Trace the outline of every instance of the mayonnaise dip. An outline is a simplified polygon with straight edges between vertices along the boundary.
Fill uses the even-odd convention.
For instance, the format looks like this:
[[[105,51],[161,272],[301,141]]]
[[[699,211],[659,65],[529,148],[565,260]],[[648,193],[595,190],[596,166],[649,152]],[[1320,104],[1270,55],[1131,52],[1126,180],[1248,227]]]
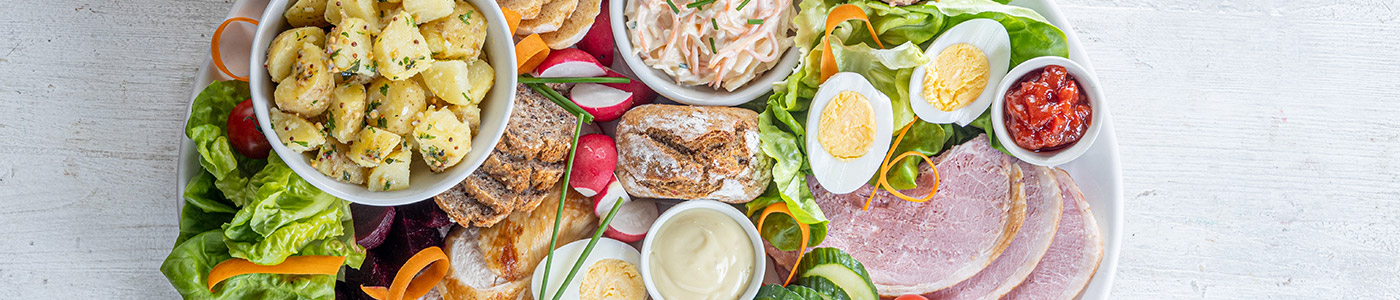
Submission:
[[[747,288],[751,279],[755,260],[750,238],[742,226],[732,218],[717,210],[705,208],[696,208],[679,213],[666,222],[659,231],[654,233],[649,255],[650,273],[656,289],[665,300],[737,300]]]

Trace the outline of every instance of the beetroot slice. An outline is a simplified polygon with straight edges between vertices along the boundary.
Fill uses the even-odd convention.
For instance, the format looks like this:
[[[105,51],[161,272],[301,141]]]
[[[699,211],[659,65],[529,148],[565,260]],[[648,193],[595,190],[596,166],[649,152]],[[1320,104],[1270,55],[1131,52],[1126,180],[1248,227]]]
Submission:
[[[351,203],[350,206],[356,234],[356,242],[363,247],[367,249],[373,249],[381,245],[386,239],[396,214],[395,207],[381,207],[355,204]]]
[[[449,216],[437,205],[435,201],[419,201],[421,202],[397,207],[400,214],[404,222],[413,226],[438,228],[452,225],[453,223]]]

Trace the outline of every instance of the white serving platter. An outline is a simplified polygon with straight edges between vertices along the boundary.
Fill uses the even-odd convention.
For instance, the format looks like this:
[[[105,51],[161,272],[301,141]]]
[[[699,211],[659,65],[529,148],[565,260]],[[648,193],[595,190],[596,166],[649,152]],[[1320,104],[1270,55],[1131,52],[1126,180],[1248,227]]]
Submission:
[[[1108,299],[1117,269],[1119,252],[1121,247],[1123,222],[1122,211],[1123,194],[1119,152],[1111,116],[1107,107],[1095,107],[1095,113],[1103,115],[1103,126],[1092,147],[1077,159],[1061,166],[1073,177],[1082,190],[1086,199],[1090,204],[1103,238],[1104,256],[1094,276],[1079,298],[1084,299]],[[1084,67],[1091,75],[1096,73],[1076,33],[1053,0],[1015,0],[1010,4],[1034,9],[1065,33],[1069,45],[1070,59]],[[177,169],[176,203],[183,203],[182,196],[186,185],[201,169],[194,143],[184,136],[182,131],[180,136],[179,165]],[[251,44],[254,26],[239,23],[230,25],[225,34],[225,52],[230,66],[246,65],[247,49],[241,51],[231,51],[240,37],[246,37],[240,44],[245,45]],[[190,101],[212,81],[231,79],[219,72],[209,59],[197,73],[190,96]],[[241,0],[234,3],[227,18],[238,17],[259,18],[269,0]],[[1112,95],[1108,95],[1105,101],[1113,101]],[[232,69],[236,74],[245,70]],[[176,209],[176,219],[180,210]]]

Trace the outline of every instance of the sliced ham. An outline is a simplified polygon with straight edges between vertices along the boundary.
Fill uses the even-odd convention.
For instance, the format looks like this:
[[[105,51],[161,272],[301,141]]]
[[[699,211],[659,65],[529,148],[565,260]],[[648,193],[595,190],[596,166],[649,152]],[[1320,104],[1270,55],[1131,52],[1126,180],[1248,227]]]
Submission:
[[[833,194],[818,186],[813,178],[808,178],[814,197],[830,221],[827,236],[821,246],[843,249],[864,265],[881,296],[928,293],[946,288],[971,277],[987,266],[1007,248],[1025,216],[1024,192],[1016,185],[1021,173],[1011,158],[990,147],[986,136],[980,136],[941,154],[935,161],[942,185],[931,201],[921,203],[909,202],[880,191],[873,201],[868,212],[861,209],[874,188],[868,185],[846,195]],[[926,166],[918,178],[920,189],[905,191],[906,195],[921,196],[926,194],[933,181],[930,170]],[[780,251],[770,247],[768,251],[785,270],[791,270],[795,253]]]
[[[1097,269],[1103,254],[1101,238],[1098,227],[1088,205],[1078,187],[1066,172],[1057,168],[1055,175],[1065,199],[1062,218],[1050,248],[1035,269],[1022,284],[1005,296],[1006,299],[1073,299],[1083,290]]]
[[[926,295],[927,299],[996,299],[1009,292],[1026,279],[1048,250],[1055,235],[1063,206],[1063,198],[1053,170],[1048,168],[1021,162],[1017,164],[1023,171],[1023,179],[1017,183],[1023,185],[1026,195],[1026,218],[1010,245],[986,268],[972,277],[951,287]]]

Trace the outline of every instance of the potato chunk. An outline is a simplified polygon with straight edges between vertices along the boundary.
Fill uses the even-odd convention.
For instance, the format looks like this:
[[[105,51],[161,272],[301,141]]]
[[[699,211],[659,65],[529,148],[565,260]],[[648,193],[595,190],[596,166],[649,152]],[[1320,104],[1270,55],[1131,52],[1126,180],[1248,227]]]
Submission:
[[[326,127],[330,135],[341,143],[352,143],[365,122],[366,100],[365,88],[363,85],[346,83],[335,88],[332,94],[332,103],[327,112],[327,122]]]
[[[407,149],[396,150],[386,158],[383,163],[378,166],[371,169],[368,179],[367,188],[372,191],[391,191],[408,189],[410,181],[410,164],[412,156],[412,152]]]
[[[334,28],[330,32],[327,37],[327,50],[331,64],[331,71],[339,76],[340,82],[348,82],[360,84],[366,83],[376,75],[372,60],[372,36],[365,20],[355,17],[346,17]]]
[[[476,60],[481,52],[487,33],[487,22],[484,14],[471,4],[464,1],[458,1],[454,7],[451,15],[422,25],[421,31],[435,59],[445,59]]]
[[[480,123],[480,115],[481,111],[479,107],[475,105],[452,105],[447,108],[452,111],[462,122],[468,124],[474,137],[478,131]]]
[[[404,12],[399,12],[377,37],[374,43],[374,60],[377,64],[376,68],[381,75],[395,81],[407,79],[428,68],[432,63],[431,52],[418,29],[418,25],[412,22],[412,17]]]
[[[476,105],[482,102],[494,84],[495,72],[493,68],[484,60],[477,60],[470,63],[467,76],[471,85],[470,89],[467,93],[469,97],[471,105]]]
[[[354,184],[364,184],[366,173],[366,169],[356,164],[348,158],[349,146],[331,140],[321,146],[318,154],[310,161],[310,165],[321,173],[327,176],[343,182]]]
[[[326,142],[325,135],[322,133],[320,124],[313,123],[297,115],[285,113],[275,108],[270,110],[271,123],[278,138],[285,146],[291,150],[299,153],[315,149]]]
[[[440,19],[453,13],[454,5],[455,0],[403,0],[402,5],[404,10],[414,17],[415,22],[420,24]]]
[[[414,130],[412,137],[416,142],[424,161],[433,172],[441,172],[459,163],[464,156],[470,151],[472,134],[468,124],[459,121],[456,115],[448,109],[434,109],[424,113],[420,121]]]
[[[420,74],[424,85],[436,96],[446,102],[456,105],[470,105],[473,99],[469,93],[472,86],[469,80],[469,64],[459,60],[435,61],[432,66]]]
[[[423,111],[427,107],[426,90],[421,87],[416,80],[391,81],[381,78],[376,78],[367,89],[368,111],[365,119],[369,125],[383,129],[396,134],[407,135],[413,130],[413,122],[419,112]]]
[[[299,114],[303,116],[315,116],[321,114],[329,105],[329,97],[334,85],[334,81],[328,68],[324,53],[321,48],[309,43],[303,43],[291,75],[281,81],[274,91],[274,99],[278,107],[285,111]]]
[[[385,162],[385,160],[399,145],[403,138],[396,134],[373,127],[366,127],[359,133],[355,143],[351,145],[349,153],[349,159],[362,167],[375,167]]]
[[[323,18],[327,5],[327,0],[298,0],[284,12],[284,17],[289,24],[296,27],[309,26],[323,27],[332,25]]]
[[[292,72],[292,67],[296,60],[303,43],[311,43],[318,46],[325,46],[325,31],[317,27],[301,27],[288,30],[281,33],[270,43],[266,56],[265,67],[274,82],[280,82]]]
[[[368,26],[368,30],[375,34],[379,33],[382,27],[378,18],[378,0],[329,0],[325,12],[325,19],[332,24],[340,24],[343,16],[359,18],[367,22]]]

